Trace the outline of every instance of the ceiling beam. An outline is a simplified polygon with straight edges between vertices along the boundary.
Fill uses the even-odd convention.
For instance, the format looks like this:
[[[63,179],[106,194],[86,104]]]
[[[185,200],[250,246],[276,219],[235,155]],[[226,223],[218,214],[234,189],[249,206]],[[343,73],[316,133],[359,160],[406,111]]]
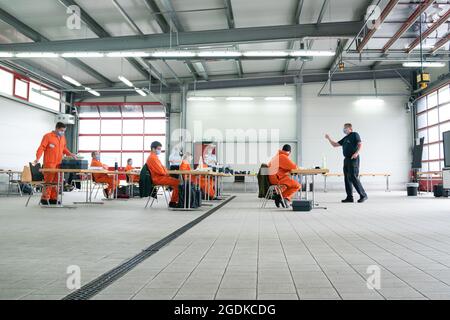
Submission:
[[[420,3],[416,9],[413,13],[408,19],[393,36],[385,45],[382,50],[385,54],[399,38],[415,23],[420,16],[422,14],[436,1],[434,0],[424,0],[424,2]]]
[[[450,9],[448,10],[447,10],[445,14],[441,17],[434,23],[425,31],[423,33],[421,37],[420,36],[415,39],[409,46],[406,50],[407,53],[409,53],[420,44],[421,40],[425,39],[429,36],[438,28],[443,24],[447,22],[447,21],[450,17]]]
[[[161,12],[160,8],[158,6],[155,1],[156,0],[145,0],[145,3],[152,13],[154,13],[155,19],[160,28],[164,35],[165,34],[169,34],[169,36],[172,32],[172,29],[169,23]],[[198,80],[198,74],[196,70],[192,64],[188,62],[185,62],[186,66],[191,74],[194,80]],[[166,47],[171,47],[172,45],[171,39],[170,37],[170,42],[168,46]],[[176,29],[180,32],[181,30]],[[172,6],[171,4],[168,5]]]
[[[80,18],[86,25],[90,30],[100,38],[104,38],[111,37],[111,34],[107,31],[99,24],[82,8],[73,0],[60,0],[58,1],[66,7],[75,6],[80,7]],[[144,68],[135,58],[125,58],[144,78],[149,78],[149,71]]]
[[[30,39],[36,43],[47,43],[52,42],[44,36],[4,10],[0,8],[0,19],[17,30],[19,32]],[[113,83],[104,76],[80,60],[75,58],[63,58],[67,61],[73,65],[87,73],[94,78],[105,84],[110,85]]]
[[[362,51],[369,41],[373,36],[378,29],[384,22],[387,17],[392,11],[397,4],[398,4],[400,0],[390,0],[389,2],[383,10],[380,15],[378,19],[374,22],[374,27],[369,29],[369,30],[361,41],[357,46],[357,50],[358,52],[362,52]]]
[[[433,54],[450,41],[450,33],[447,34],[447,35],[438,41],[430,51],[430,54]]]
[[[214,89],[235,88],[263,86],[294,84],[298,76],[297,74],[292,74],[286,75],[279,71],[277,74],[260,76],[254,75],[251,77],[228,79],[211,79],[207,82],[189,83],[188,90],[207,90]],[[381,68],[374,70],[366,68],[357,68],[333,75],[333,81],[366,80],[373,80],[374,74],[376,74],[376,79],[410,77],[412,69],[401,69],[401,65],[394,65],[387,68]],[[304,83],[324,82],[328,80],[328,70],[323,70],[315,72],[303,74]],[[113,96],[136,95],[134,91],[122,86],[112,91],[106,92],[99,89],[103,96]],[[172,85],[169,87],[163,88],[161,94],[175,93],[180,91],[180,86],[176,85]],[[77,97],[79,99],[84,99],[90,96],[82,91]],[[151,90],[158,90],[157,86],[153,85]]]
[[[304,0],[298,0],[292,23],[295,24],[300,24],[300,21],[301,13],[303,9]],[[289,65],[291,61],[291,59],[286,59],[284,69],[284,73],[287,73],[289,69]],[[295,41],[290,41],[288,45],[288,49],[291,50],[293,50],[295,46]]]
[[[177,36],[178,47],[201,46],[227,44],[260,42],[283,41],[309,37],[313,38],[352,38],[362,29],[363,21],[341,22],[323,23],[318,26],[316,23],[312,24],[290,25],[255,27],[215,30],[179,32]],[[166,48],[171,47],[172,40],[172,35],[166,33],[164,34],[150,34],[142,36],[138,35],[88,39],[64,40],[34,43],[24,43],[0,44],[0,51],[54,52],[65,52],[102,51],[122,51],[125,46],[127,50],[142,50]]]
[[[235,28],[235,23],[231,0],[224,0],[224,4],[226,8],[225,12],[226,12],[227,23],[230,30]],[[235,63],[237,73],[239,77],[243,77],[243,70],[242,63],[240,60],[236,60]],[[233,46],[234,50],[239,50],[237,46]]]
[[[177,16],[176,11],[171,0],[160,0],[161,3],[165,9],[169,16],[171,21],[177,32],[184,32],[185,30],[183,26]],[[191,72],[193,71],[191,70],[197,71],[193,73],[197,76],[199,75],[205,79],[203,80],[208,80],[208,76],[206,63],[205,62],[201,62],[203,70],[198,71],[194,64],[189,63],[191,62],[186,62],[186,64]]]

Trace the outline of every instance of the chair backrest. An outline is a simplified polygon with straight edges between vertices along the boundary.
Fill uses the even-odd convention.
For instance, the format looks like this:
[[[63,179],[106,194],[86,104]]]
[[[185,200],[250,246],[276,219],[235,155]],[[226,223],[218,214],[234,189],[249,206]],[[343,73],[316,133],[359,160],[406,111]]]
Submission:
[[[32,182],[40,182],[44,180],[44,175],[40,171],[41,167],[40,163],[34,165],[31,163],[29,163],[29,165],[31,173]]]

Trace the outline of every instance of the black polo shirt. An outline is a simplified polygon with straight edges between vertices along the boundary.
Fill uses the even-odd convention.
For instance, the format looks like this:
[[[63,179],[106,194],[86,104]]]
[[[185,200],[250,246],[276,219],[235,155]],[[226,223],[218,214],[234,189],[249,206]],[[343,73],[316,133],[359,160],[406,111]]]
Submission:
[[[354,153],[358,151],[358,145],[361,141],[361,139],[358,133],[356,132],[352,132],[339,141],[337,142],[342,146],[343,152],[343,154],[345,158],[351,158]]]

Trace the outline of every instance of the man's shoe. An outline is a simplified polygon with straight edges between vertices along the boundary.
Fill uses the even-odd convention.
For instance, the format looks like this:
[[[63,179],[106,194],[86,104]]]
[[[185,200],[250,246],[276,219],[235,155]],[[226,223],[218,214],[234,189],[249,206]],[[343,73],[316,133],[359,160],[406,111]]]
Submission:
[[[50,204],[49,200],[45,199],[41,199],[40,204],[43,205],[49,205]]]
[[[108,189],[103,189],[103,193],[105,198],[108,199],[109,198],[109,194]]]
[[[343,203],[352,203],[355,201],[352,199],[347,198],[341,201]]]
[[[276,207],[279,208],[280,208],[281,201],[281,197],[279,195],[275,195],[274,199]]]
[[[175,202],[170,202],[169,204],[169,208],[178,208],[178,204]]]
[[[367,199],[368,201],[368,197],[367,196],[363,196],[365,197],[362,197],[357,201],[358,203],[362,203],[366,201]]]

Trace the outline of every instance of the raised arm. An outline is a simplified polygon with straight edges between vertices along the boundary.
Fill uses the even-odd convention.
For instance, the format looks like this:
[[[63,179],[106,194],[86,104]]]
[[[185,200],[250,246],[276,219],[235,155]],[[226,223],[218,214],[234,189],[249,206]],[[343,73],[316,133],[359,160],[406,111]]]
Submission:
[[[333,140],[331,138],[327,133],[325,136],[325,137],[330,143],[333,147],[340,147],[341,145],[337,142],[336,142]]]

